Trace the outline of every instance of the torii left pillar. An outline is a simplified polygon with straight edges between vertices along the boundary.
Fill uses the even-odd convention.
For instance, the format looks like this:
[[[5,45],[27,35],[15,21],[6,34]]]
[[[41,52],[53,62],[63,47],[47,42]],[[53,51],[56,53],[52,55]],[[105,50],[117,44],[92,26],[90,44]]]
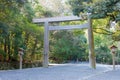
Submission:
[[[49,62],[49,58],[48,60],[49,56],[49,24],[47,20],[44,24],[44,47],[43,60],[43,67],[46,67],[47,69]]]

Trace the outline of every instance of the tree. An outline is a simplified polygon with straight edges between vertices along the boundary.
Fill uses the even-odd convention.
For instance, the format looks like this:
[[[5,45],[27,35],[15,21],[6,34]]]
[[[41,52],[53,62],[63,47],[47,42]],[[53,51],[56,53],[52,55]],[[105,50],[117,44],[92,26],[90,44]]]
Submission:
[[[31,35],[29,34],[35,34],[31,36],[33,37],[36,36],[39,34],[38,30],[41,31],[38,29],[34,29],[35,27],[37,28],[38,26],[32,23],[32,19],[34,15],[34,11],[32,5],[32,3],[27,0],[1,0],[0,2],[1,4],[0,9],[1,13],[0,18],[0,24],[1,24],[0,28],[0,32],[2,35],[0,37],[1,50],[4,46],[4,49],[3,49],[6,54],[10,56],[9,57],[8,60],[12,60],[12,58],[15,60],[17,60],[18,49],[19,47],[23,47],[24,49],[29,48],[24,46],[29,46],[30,42],[29,44],[29,38],[27,38]],[[27,36],[24,36],[24,32],[25,34]],[[36,52],[34,51],[34,49],[32,53]],[[39,39],[37,38],[36,38],[37,40]],[[38,32],[37,34],[35,33]],[[36,44],[38,44],[37,42]],[[32,45],[34,45],[33,43]]]
[[[119,25],[120,15],[120,9],[119,4],[120,6],[120,1],[118,0],[104,0],[106,1],[102,0],[70,0],[68,1],[69,3],[72,7],[73,13],[74,15],[78,15],[86,13],[91,13],[91,18],[95,20],[96,22],[97,20],[95,19],[102,19],[100,18],[107,20],[107,22],[108,23],[104,24],[104,27],[100,27],[98,26],[94,27],[94,32],[97,32],[101,34],[108,33],[106,34],[111,35],[113,36],[113,40],[119,40],[118,34],[119,35],[118,31],[116,32],[111,32],[110,29],[111,25],[110,27],[112,21],[118,22]]]
[[[119,14],[119,12],[120,6],[119,8],[120,1],[118,0],[104,0],[106,1],[102,0],[101,1],[99,0],[70,0],[68,1],[69,3],[72,7],[72,8],[74,15],[79,15],[81,13],[91,13],[92,14],[92,18],[104,18],[108,16],[112,18],[110,19],[112,19],[116,18]],[[102,14],[99,14],[100,13]]]

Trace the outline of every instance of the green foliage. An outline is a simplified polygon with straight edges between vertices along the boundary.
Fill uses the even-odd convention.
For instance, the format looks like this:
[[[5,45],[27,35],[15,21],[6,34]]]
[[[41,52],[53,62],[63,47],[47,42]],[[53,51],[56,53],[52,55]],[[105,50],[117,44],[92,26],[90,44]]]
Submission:
[[[68,0],[68,3],[72,6],[72,10],[74,15],[78,15],[78,17],[80,13],[84,13],[86,11],[86,7],[88,7],[85,5],[89,5],[87,4],[92,2],[92,0]]]
[[[112,39],[115,41],[120,41],[120,31],[119,30],[117,31],[113,34],[112,35]]]
[[[104,0],[106,1],[102,0],[85,0],[87,1],[83,0],[70,0],[68,1],[71,6],[72,6],[73,14],[75,15],[79,15],[81,13],[92,13],[91,16],[93,18],[104,18],[108,16],[112,17],[111,18],[111,20],[116,20],[116,18],[120,13],[119,12],[120,6],[119,8],[120,1],[118,0]]]
[[[0,50],[0,61],[5,61],[7,55],[6,54],[1,48]]]
[[[119,7],[116,5],[120,3],[120,1],[118,0],[105,0],[107,1],[102,1],[98,2],[93,5],[92,13],[94,18],[96,18],[94,17],[98,18],[96,17],[101,18],[109,16],[111,21],[112,19],[113,21],[116,20],[117,16],[118,14],[119,16]],[[102,14],[99,14],[100,13]]]
[[[95,48],[96,58],[96,62],[100,63],[111,64],[112,62],[112,54],[111,56],[109,47],[112,45],[113,41],[109,39],[111,39],[111,36],[108,36],[103,34],[99,35],[100,34],[95,34],[94,36]]]
[[[108,64],[112,64],[112,55],[109,53],[100,53],[96,54],[96,62],[99,63]]]
[[[76,32],[68,31],[55,31],[51,34],[51,38],[50,41],[51,39],[50,46],[51,44],[50,51],[50,59],[54,61],[59,63],[60,62],[65,62],[63,61],[67,62],[69,60],[73,61],[75,60],[76,62],[77,58],[79,60],[87,60],[86,56],[87,56],[86,48],[87,49],[86,39],[83,34],[75,35],[73,34]]]
[[[18,55],[18,48],[21,47],[25,49],[25,53],[24,58],[27,56],[31,57],[29,55],[37,53],[41,54],[43,52],[41,52],[43,48],[43,29],[39,27],[38,26],[38,25],[32,23],[32,18],[34,17],[35,13],[35,11],[33,9],[32,3],[26,0],[1,0],[0,3],[0,13],[1,11],[0,20],[0,50],[6,53],[7,58],[6,56],[5,60],[10,61],[17,61],[19,60]],[[33,58],[29,59],[32,60],[32,59]],[[26,60],[28,59],[24,59]]]
[[[9,29],[8,25],[2,22],[0,22],[0,33],[1,35],[0,36],[3,37],[7,36],[8,32],[8,27]]]

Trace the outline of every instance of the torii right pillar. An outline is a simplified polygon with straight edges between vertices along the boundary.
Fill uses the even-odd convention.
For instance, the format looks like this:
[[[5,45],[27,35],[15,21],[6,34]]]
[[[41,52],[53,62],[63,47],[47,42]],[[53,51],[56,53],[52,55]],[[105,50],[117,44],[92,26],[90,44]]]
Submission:
[[[92,21],[90,15],[88,17],[89,28],[88,26],[88,35],[89,49],[89,63],[91,68],[96,69],[96,56],[94,50],[94,39],[92,27]]]

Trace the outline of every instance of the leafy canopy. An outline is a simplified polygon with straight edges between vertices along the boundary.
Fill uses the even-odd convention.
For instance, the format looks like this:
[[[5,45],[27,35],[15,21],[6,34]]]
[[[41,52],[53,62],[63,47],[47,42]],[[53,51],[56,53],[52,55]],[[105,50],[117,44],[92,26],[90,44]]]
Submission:
[[[120,17],[120,0],[70,0],[68,1],[71,6],[72,6],[72,10],[74,15],[80,15],[82,13],[91,13],[92,14],[92,18],[104,18],[108,16],[111,17],[112,20],[118,20]]]

